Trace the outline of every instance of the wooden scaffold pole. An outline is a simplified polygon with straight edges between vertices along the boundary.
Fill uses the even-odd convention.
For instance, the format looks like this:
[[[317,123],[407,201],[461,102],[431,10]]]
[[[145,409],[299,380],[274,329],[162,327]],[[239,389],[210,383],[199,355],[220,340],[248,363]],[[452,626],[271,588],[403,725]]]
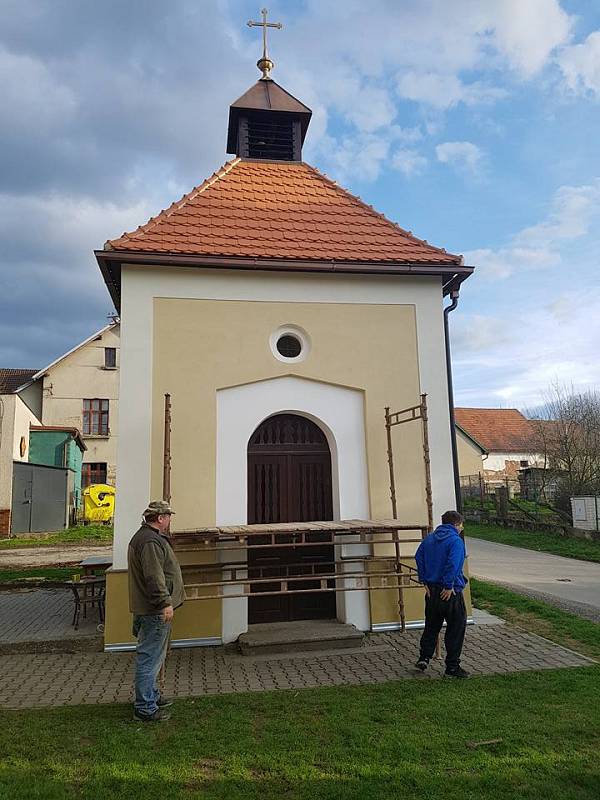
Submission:
[[[426,502],[427,503],[428,523],[429,530],[433,530],[433,511],[432,492],[431,469],[428,428],[427,394],[421,394],[421,413],[422,425],[423,447],[425,474]]]
[[[387,445],[388,463],[390,479],[390,494],[392,509],[392,518],[397,520],[397,509],[394,472],[393,455],[391,432],[391,428],[390,411],[389,407],[385,407],[385,420],[387,439]]]
[[[397,519],[397,503],[394,467],[392,435],[391,430],[393,426],[420,419],[422,423],[422,436],[423,456],[428,527],[429,532],[433,529],[433,509],[431,471],[428,425],[427,395],[424,393],[420,395],[420,404],[395,412],[390,412],[390,407],[385,407],[385,418],[388,462],[390,481],[390,495],[393,519]],[[402,632],[405,630],[405,611],[403,589],[402,564],[400,550],[400,539],[397,531],[394,537],[398,586],[398,606]]]
[[[171,395],[165,392],[164,415],[164,438],[163,461],[163,500],[170,504],[171,499]],[[158,681],[159,690],[163,695],[165,687],[165,665],[170,646],[170,636],[165,657],[159,672]]]
[[[171,500],[171,394],[165,393],[164,416],[164,440],[163,463],[163,499],[169,503]]]

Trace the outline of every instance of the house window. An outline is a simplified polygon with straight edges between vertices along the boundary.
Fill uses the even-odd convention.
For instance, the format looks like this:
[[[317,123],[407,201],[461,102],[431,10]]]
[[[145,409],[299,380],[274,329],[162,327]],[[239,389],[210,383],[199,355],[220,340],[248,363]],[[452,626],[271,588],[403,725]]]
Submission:
[[[107,463],[82,463],[82,490],[92,484],[105,484],[107,479]]]
[[[117,365],[116,364],[116,348],[108,347],[104,349],[104,364],[105,368],[110,369],[115,369]]]
[[[83,399],[83,435],[96,435],[109,436],[109,399]]]
[[[520,467],[524,468],[529,466],[529,464],[528,460],[521,460],[520,463]]]

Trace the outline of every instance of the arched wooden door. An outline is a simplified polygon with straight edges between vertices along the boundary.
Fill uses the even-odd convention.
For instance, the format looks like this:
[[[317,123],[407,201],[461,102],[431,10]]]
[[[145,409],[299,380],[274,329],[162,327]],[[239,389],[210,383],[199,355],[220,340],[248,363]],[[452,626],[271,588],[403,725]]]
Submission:
[[[325,435],[317,425],[306,418],[292,414],[280,414],[264,421],[253,434],[248,445],[248,524],[262,523],[333,520],[331,456]],[[334,571],[334,546],[324,543],[328,534],[311,534],[313,546],[269,548],[248,551],[249,578],[310,574],[314,564],[320,573]],[[280,622],[292,620],[336,618],[335,592],[249,597],[249,623]],[[257,584],[254,591],[278,591],[280,583]],[[289,582],[289,589],[317,588],[318,584]],[[277,540],[280,544],[292,544],[290,535],[280,535]]]

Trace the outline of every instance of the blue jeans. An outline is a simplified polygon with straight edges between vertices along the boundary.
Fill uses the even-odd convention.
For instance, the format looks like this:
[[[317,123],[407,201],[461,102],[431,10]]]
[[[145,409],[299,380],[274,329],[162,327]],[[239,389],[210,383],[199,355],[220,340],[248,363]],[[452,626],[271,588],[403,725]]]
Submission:
[[[133,635],[137,637],[135,672],[135,710],[143,714],[154,714],[158,708],[157,702],[160,697],[160,692],[156,682],[161,667],[166,657],[171,629],[171,622],[165,622],[162,613],[151,615],[135,615],[133,621]]]

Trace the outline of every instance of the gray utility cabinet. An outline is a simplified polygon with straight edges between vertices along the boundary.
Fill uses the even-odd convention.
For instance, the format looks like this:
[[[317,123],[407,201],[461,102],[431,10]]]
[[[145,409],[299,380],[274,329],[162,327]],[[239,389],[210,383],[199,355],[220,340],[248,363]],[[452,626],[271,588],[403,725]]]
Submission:
[[[25,462],[13,462],[12,522],[11,530],[13,534],[59,530],[64,529],[68,523],[69,470],[65,468],[32,464]]]

